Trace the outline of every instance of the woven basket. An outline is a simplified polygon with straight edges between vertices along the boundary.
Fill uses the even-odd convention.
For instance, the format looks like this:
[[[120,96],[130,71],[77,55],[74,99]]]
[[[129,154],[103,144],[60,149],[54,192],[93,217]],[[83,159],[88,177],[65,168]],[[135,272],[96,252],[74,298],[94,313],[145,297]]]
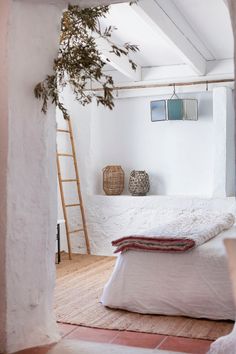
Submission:
[[[148,174],[144,171],[137,171],[133,170],[130,175],[129,184],[129,189],[130,193],[134,196],[145,196],[148,191],[149,193],[150,187],[149,177]]]
[[[103,170],[103,189],[107,196],[108,195],[119,195],[123,192],[124,188],[124,172],[121,167],[122,166],[106,166]]]

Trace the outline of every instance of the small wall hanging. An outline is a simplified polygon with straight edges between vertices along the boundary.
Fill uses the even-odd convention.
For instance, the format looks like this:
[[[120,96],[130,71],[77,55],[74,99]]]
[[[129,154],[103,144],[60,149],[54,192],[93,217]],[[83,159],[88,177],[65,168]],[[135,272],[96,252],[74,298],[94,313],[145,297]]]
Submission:
[[[164,100],[151,101],[151,120],[152,122],[168,120],[198,120],[198,101],[195,99],[182,99],[178,97],[175,91],[175,83],[174,86],[174,90],[172,95],[170,99]]]
[[[146,172],[147,171],[137,171],[133,170],[130,175],[129,184],[129,189],[130,193],[134,196],[144,196],[149,192],[150,188],[149,176],[148,175]]]
[[[121,195],[124,189],[124,172],[121,166],[115,165],[111,166],[106,166],[103,170],[103,189],[106,195]]]
[[[175,91],[175,83],[173,93],[170,99],[167,100],[167,104],[168,120],[182,120],[183,118],[183,100],[178,97]]]
[[[151,120],[152,122],[168,120],[167,119],[166,104],[166,100],[159,100],[157,101],[152,101],[151,104]]]

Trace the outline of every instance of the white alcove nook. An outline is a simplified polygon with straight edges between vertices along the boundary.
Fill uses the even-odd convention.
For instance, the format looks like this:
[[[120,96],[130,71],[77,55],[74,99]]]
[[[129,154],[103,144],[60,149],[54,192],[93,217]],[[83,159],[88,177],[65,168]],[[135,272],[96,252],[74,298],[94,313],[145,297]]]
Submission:
[[[235,212],[234,184],[235,180],[234,161],[234,120],[233,91],[231,87],[216,87],[208,91],[202,88],[181,89],[180,97],[198,99],[199,115],[198,121],[173,121],[151,122],[150,101],[170,97],[171,89],[158,91],[158,95],[153,92],[142,90],[131,92],[119,91],[115,101],[115,108],[111,111],[102,107],[97,107],[96,102],[84,108],[75,101],[69,89],[64,92],[63,99],[69,110],[72,119],[77,150],[83,196],[85,203],[89,232],[93,254],[112,254],[111,240],[127,233],[146,229],[168,220],[181,213],[191,211],[195,209],[207,209],[226,210]],[[108,165],[121,165],[125,172],[125,189],[123,194],[119,196],[106,196],[102,188],[102,169]],[[130,172],[134,169],[147,171],[150,177],[151,186],[150,193],[144,197],[133,197],[129,194],[127,186]],[[73,236],[72,243],[74,252],[84,252],[83,238]],[[75,210],[71,218],[74,229],[78,223],[78,215]],[[73,198],[75,194],[72,189],[68,188],[69,202],[74,202]],[[70,178],[70,170],[69,165],[65,162],[64,170]],[[66,142],[60,140],[58,144],[64,144],[66,150]],[[62,215],[59,198],[59,215]],[[65,250],[67,242],[63,242]],[[64,124],[61,118],[59,124]]]

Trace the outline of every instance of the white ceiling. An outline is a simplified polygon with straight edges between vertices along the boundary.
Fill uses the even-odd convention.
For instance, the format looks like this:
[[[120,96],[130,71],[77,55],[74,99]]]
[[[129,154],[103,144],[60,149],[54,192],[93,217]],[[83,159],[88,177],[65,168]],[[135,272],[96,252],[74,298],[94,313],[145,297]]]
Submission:
[[[181,30],[183,36],[187,37],[187,39],[205,60],[216,60],[233,58],[233,38],[229,13],[227,8],[223,0],[168,0],[173,10],[177,10],[176,15],[180,12],[180,16],[185,19],[185,27],[180,28],[177,17],[170,20],[175,23]],[[102,20],[102,26],[112,25],[118,28],[113,35],[113,39],[118,45],[127,42],[139,45],[140,52],[133,56],[134,60],[142,67],[154,67],[183,64],[188,64],[184,57],[179,54],[177,42],[175,47],[162,33],[156,30],[138,13],[132,9],[134,8],[126,3],[117,4],[111,5],[110,13],[107,18]],[[191,37],[185,34],[184,30],[187,26],[191,31]],[[166,0],[153,0],[153,3],[160,3]],[[191,42],[194,36],[194,43]],[[145,4],[144,0],[140,0]]]
[[[172,0],[187,20],[195,32],[213,55],[215,59],[224,59],[233,58],[233,36],[230,18],[228,10],[223,0]]]
[[[178,64],[183,63],[182,59],[177,54],[166,40],[158,33],[150,28],[146,22],[142,20],[138,14],[132,10],[132,6],[126,4],[111,5],[110,13],[108,17],[102,20],[103,25],[107,26],[111,25],[117,28],[113,33],[113,39],[116,43],[121,44],[128,42],[138,45],[140,51],[133,56],[136,62],[143,67],[148,66],[154,66]]]

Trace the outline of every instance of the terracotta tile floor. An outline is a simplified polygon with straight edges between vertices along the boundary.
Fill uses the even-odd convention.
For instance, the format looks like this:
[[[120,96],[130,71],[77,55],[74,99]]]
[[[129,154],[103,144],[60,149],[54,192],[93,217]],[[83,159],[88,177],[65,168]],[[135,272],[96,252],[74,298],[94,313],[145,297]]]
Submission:
[[[208,350],[212,341],[206,340],[192,339],[180,337],[167,336],[155,334],[131,332],[127,331],[121,331],[109,330],[90,328],[80,326],[64,324],[58,323],[61,334],[63,338],[77,340],[75,339],[104,343],[109,343],[128,346],[138,347],[142,348],[159,349],[180,352],[191,354],[205,354]]]
[[[143,333],[124,331],[109,330],[90,328],[80,326],[58,323],[59,330],[63,339],[84,340],[92,342],[107,343],[135,347],[150,349],[157,349],[192,354],[206,354],[212,341],[179,337],[167,336],[155,334]],[[46,347],[27,349],[14,354],[47,354],[51,346],[46,346]]]

